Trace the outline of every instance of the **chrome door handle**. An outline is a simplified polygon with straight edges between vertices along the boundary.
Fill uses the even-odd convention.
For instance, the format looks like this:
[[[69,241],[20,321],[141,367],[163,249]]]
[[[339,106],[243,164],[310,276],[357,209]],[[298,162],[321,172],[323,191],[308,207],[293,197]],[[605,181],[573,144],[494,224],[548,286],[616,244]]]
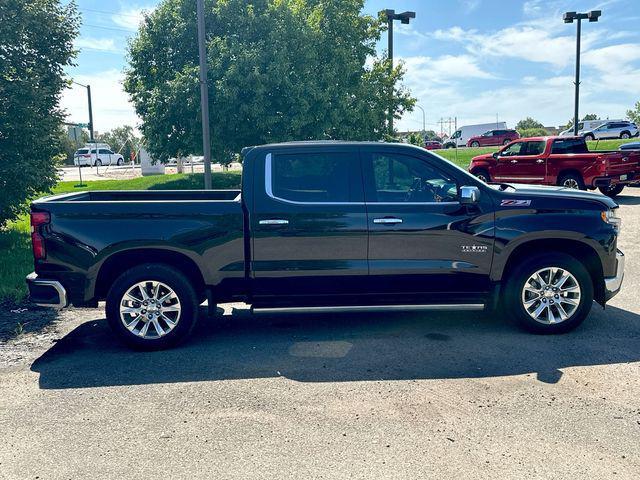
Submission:
[[[403,222],[403,220],[399,218],[391,217],[387,217],[383,218],[377,218],[373,219],[373,223],[376,224],[398,224]]]
[[[289,221],[285,219],[266,219],[264,220],[260,220],[259,223],[261,225],[286,225],[290,222]]]
[[[511,160],[512,161],[509,163],[515,164],[513,163],[518,163],[518,161],[516,160]]]
[[[544,160],[542,159],[538,159],[537,158],[536,163],[540,164],[544,163]]]

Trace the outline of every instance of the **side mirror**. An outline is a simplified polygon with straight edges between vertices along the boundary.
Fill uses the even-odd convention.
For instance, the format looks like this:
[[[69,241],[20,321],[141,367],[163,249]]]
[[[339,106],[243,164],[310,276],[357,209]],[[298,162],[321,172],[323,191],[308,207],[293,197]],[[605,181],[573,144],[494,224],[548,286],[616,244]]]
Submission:
[[[480,191],[478,187],[472,186],[462,186],[460,190],[460,204],[475,204],[479,202],[480,196]]]
[[[492,157],[497,160],[499,155],[499,152],[493,152]]]

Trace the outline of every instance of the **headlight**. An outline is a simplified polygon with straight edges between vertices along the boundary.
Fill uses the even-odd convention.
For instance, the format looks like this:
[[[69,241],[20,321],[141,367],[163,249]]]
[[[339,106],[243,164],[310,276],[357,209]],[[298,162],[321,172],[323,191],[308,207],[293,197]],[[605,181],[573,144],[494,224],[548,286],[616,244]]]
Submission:
[[[611,210],[603,211],[601,212],[601,216],[603,221],[613,226],[616,231],[619,232],[621,227],[621,218],[615,215],[615,211],[610,209]]]

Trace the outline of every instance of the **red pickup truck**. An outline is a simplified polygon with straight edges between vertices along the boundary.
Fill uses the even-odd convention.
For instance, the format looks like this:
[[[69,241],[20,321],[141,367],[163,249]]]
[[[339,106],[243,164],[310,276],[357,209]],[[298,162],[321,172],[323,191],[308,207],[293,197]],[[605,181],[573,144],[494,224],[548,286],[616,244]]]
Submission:
[[[603,194],[614,197],[620,193],[626,185],[640,183],[640,151],[602,151],[590,152],[583,137],[533,137],[522,138],[507,145],[497,152],[474,157],[469,166],[469,171],[486,182],[511,182],[531,184],[556,185],[584,190],[598,188]]]

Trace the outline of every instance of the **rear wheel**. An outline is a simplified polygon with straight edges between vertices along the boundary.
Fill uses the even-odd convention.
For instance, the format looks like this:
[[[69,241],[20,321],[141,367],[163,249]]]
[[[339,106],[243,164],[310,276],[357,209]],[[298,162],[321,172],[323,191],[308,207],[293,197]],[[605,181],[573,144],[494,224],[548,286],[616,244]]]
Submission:
[[[535,333],[548,334],[568,332],[582,323],[590,311],[593,300],[593,286],[591,278],[583,264],[571,256],[559,253],[537,255],[516,266],[508,277],[505,294],[505,306],[510,318],[526,329]]]
[[[191,283],[182,272],[163,264],[143,264],[126,271],[115,280],[107,296],[106,305],[106,314],[109,325],[120,341],[133,348],[144,350],[157,350],[173,346],[187,336],[197,321],[199,301]]]
[[[475,141],[471,142],[470,146],[474,148],[476,148],[480,146],[479,142]]]
[[[625,131],[626,132],[622,132],[620,136],[621,139],[627,139],[631,138],[631,137],[630,133]]]
[[[625,185],[620,184],[609,187],[599,187],[600,192],[605,195],[611,198],[615,197],[622,192],[625,186]]]
[[[116,163],[117,165],[118,166],[124,165],[123,164],[124,162],[122,158],[118,158]]]
[[[595,139],[594,135],[590,134],[587,134],[584,137],[586,142],[587,141],[594,141]]]
[[[561,176],[558,181],[558,185],[567,188],[577,189],[581,190],[585,190],[585,186],[583,181],[580,175],[576,173],[568,173]]]
[[[96,162],[97,167],[98,166],[102,166],[102,162],[99,158]]]
[[[504,140],[502,144],[506,146],[507,145],[512,142],[511,141],[510,139],[505,139],[507,140]]]

